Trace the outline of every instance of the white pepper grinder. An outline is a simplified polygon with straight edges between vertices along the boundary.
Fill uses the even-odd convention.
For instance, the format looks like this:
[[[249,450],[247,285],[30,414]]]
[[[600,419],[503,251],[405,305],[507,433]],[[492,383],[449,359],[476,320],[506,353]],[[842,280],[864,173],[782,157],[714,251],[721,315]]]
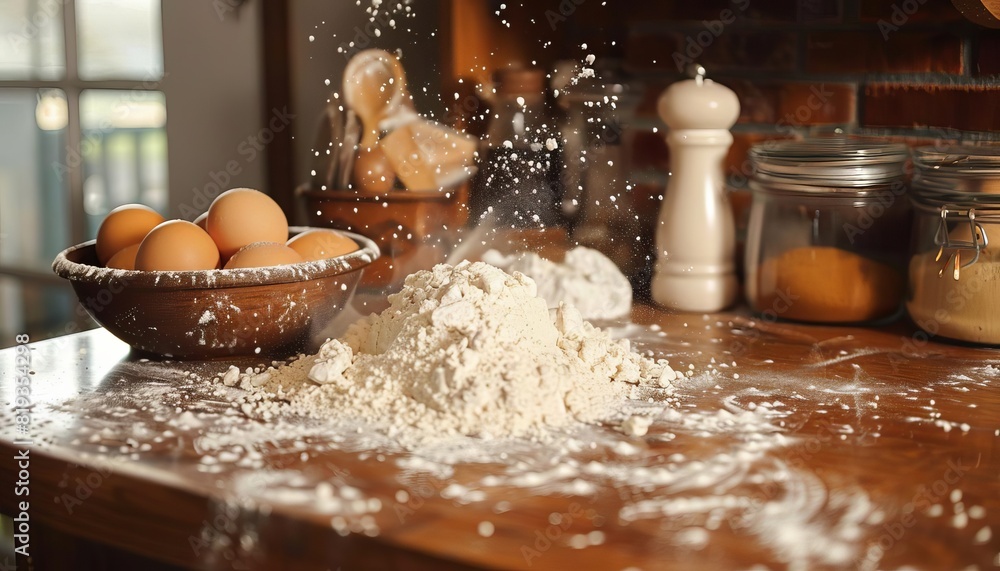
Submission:
[[[656,235],[657,261],[651,287],[652,298],[662,306],[683,311],[710,312],[726,308],[735,301],[738,291],[735,269],[735,225],[724,187],[723,161],[733,140],[729,130],[737,120],[740,110],[738,98],[732,90],[705,77],[705,68],[693,65],[691,71],[694,78],[673,83],[661,95],[658,102],[659,115],[669,128],[665,138],[670,149],[671,173],[660,212]]]

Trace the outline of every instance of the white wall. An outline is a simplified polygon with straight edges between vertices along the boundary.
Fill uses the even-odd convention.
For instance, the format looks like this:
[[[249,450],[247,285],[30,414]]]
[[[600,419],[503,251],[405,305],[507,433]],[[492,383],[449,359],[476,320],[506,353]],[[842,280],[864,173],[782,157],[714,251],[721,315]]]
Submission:
[[[262,128],[263,91],[261,13],[261,0],[248,0],[240,9],[226,12],[234,0],[171,0],[163,2],[164,61],[166,76],[161,84],[166,95],[170,199],[171,215],[190,218],[208,204],[219,180],[221,189],[242,186],[265,189],[266,162],[256,140]],[[309,179],[310,159],[318,120],[330,92],[339,91],[347,58],[336,49],[358,37],[370,47],[400,51],[418,111],[437,114],[446,108],[441,99],[440,42],[441,1],[421,0],[413,3],[413,17],[396,16],[395,29],[378,19],[373,26],[365,10],[371,0],[362,0],[360,7],[354,0],[290,0],[290,54],[292,102],[290,127],[294,136],[295,180],[305,182]],[[271,110],[269,117],[279,117],[281,110]],[[381,32],[377,38],[373,32],[376,26]]]
[[[162,3],[165,77],[161,83],[166,96],[170,200],[170,215],[192,218],[191,212],[203,210],[217,191],[215,180],[223,190],[234,187],[264,188],[266,165],[263,153],[257,152],[254,140],[262,128],[263,84],[261,56],[261,0],[250,0],[237,10],[232,8],[233,0],[167,0]]]

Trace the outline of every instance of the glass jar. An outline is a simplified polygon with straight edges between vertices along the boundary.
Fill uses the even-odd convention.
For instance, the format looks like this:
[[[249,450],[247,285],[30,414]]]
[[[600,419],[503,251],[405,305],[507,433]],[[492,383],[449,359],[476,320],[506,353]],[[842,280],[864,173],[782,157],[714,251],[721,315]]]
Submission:
[[[773,141],[755,145],[749,153],[755,170],[749,184],[752,194],[745,257],[746,280],[745,287],[750,308],[764,319],[780,319],[824,323],[861,323],[892,319],[900,314],[909,241],[910,209],[904,175],[908,152],[906,145],[838,138],[797,141]]]
[[[1000,345],[1000,248],[990,241],[1000,239],[1000,146],[965,146],[916,148],[914,158],[915,173],[912,199],[915,209],[913,249],[909,265],[909,287],[906,302],[907,311],[915,323],[928,334],[977,343]]]

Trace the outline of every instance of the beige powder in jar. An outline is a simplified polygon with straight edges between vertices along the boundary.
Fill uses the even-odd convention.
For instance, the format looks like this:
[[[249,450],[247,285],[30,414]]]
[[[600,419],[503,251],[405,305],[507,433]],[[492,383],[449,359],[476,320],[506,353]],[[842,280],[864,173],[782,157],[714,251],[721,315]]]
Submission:
[[[937,254],[935,250],[913,256],[909,265],[910,295],[906,305],[910,316],[918,326],[929,334],[978,343],[1000,345],[1000,320],[997,314],[1000,309],[1000,251],[982,250],[977,262],[968,267],[960,269],[958,281],[953,278],[953,265],[944,266],[948,261],[947,256],[935,262]],[[963,252],[963,261],[971,256],[971,252]],[[944,271],[939,277],[939,271],[944,267]]]

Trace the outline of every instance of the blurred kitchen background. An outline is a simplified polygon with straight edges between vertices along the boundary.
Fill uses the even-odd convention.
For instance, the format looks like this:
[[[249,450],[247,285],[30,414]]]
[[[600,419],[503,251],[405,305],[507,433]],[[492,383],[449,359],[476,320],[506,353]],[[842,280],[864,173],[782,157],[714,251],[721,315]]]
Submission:
[[[105,213],[122,203],[142,202],[172,217],[194,218],[214,189],[246,186],[268,191],[293,218],[298,212],[293,189],[307,180],[317,122],[330,92],[338,90],[347,57],[367,46],[400,51],[417,109],[480,133],[484,127],[474,85],[491,80],[494,70],[513,65],[554,69],[561,60],[580,64],[592,53],[599,76],[614,77],[635,94],[633,107],[624,111],[621,136],[628,179],[628,206],[638,217],[637,257],[651,257],[654,220],[669,171],[669,156],[654,103],[663,88],[680,78],[683,65],[695,60],[740,96],[742,111],[726,166],[737,215],[746,205],[747,149],[758,141],[837,131],[880,135],[915,145],[944,141],[998,139],[1000,117],[1000,23],[976,0],[947,0],[505,0],[357,0],[0,0],[0,346],[12,345],[15,334],[28,332],[34,340],[91,327],[66,283],[50,272],[51,259],[63,248],[93,237]]]

